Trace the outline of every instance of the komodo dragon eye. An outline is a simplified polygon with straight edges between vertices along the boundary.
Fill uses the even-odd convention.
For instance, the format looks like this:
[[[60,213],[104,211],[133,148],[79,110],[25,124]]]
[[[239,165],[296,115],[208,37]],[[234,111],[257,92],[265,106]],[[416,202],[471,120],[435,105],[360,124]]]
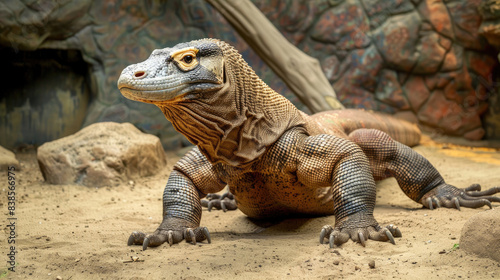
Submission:
[[[183,61],[187,64],[191,64],[191,63],[193,60],[193,56],[189,55],[187,55],[183,57],[182,60]]]
[[[175,62],[176,62],[180,69],[184,71],[188,71],[194,69],[199,63],[196,56],[199,51],[199,50],[195,48],[186,48],[184,49],[178,50],[172,53],[171,56]]]

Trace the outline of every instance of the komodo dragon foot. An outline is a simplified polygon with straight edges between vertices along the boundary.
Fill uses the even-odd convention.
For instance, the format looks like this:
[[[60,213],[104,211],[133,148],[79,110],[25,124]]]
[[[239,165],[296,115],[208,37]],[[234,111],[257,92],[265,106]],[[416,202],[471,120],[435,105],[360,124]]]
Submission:
[[[422,197],[421,202],[424,206],[432,210],[432,209],[441,207],[450,208],[456,208],[460,211],[460,206],[471,208],[479,208],[487,205],[491,209],[492,207],[491,202],[500,202],[500,197],[491,196],[500,192],[500,187],[494,187],[482,192],[480,184],[474,184],[463,190],[447,184],[443,184],[428,192]]]
[[[144,251],[149,247],[156,247],[166,242],[171,246],[184,240],[191,242],[194,246],[198,242],[205,240],[209,243],[211,243],[210,233],[206,227],[192,227],[178,226],[179,222],[183,223],[183,221],[179,219],[165,219],[154,233],[147,234],[142,232],[134,231],[130,236],[127,243],[128,246],[135,245],[142,245]]]
[[[398,227],[391,225],[384,227],[380,227],[372,215],[367,215],[363,213],[357,213],[348,217],[342,222],[336,223],[335,227],[328,225],[323,226],[320,235],[320,243],[324,245],[324,239],[328,237],[330,249],[336,245],[338,246],[346,242],[350,239],[355,242],[359,242],[364,247],[368,239],[379,241],[389,241],[393,244],[395,244],[394,237],[403,237]]]
[[[208,211],[211,211],[213,207],[214,208],[218,210],[222,210],[221,209],[225,212],[229,210],[231,211],[237,209],[237,206],[236,201],[233,194],[228,191],[222,195],[211,193],[206,196],[207,199],[202,199],[201,202],[202,206],[208,208]]]

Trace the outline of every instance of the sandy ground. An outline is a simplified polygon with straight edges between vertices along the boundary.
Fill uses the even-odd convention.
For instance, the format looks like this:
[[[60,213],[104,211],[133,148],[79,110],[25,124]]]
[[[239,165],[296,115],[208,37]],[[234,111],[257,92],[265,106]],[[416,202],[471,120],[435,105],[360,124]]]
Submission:
[[[1,222],[0,241],[1,255],[0,278],[11,279],[282,279],[375,279],[388,278],[411,279],[500,279],[500,262],[472,255],[454,247],[459,243],[461,230],[468,218],[488,208],[455,210],[447,209],[428,210],[413,202],[402,193],[393,178],[378,183],[377,204],[374,215],[381,225],[396,224],[401,230],[404,236],[396,240],[396,245],[370,241],[365,248],[350,241],[335,250],[319,243],[319,233],[322,225],[334,223],[334,217],[302,218],[254,223],[238,211],[224,213],[220,211],[203,212],[202,225],[208,227],[212,236],[212,244],[200,243],[193,245],[184,242],[170,247],[166,245],[142,251],[140,247],[125,245],[130,234],[134,230],[153,231],[161,222],[161,195],[169,173],[178,157],[169,153],[169,165],[159,174],[115,187],[103,188],[91,188],[75,185],[50,185],[43,182],[34,152],[17,153],[23,169],[16,173],[17,194],[16,223],[16,272],[7,271],[8,236],[7,221],[7,174],[2,170],[0,194]],[[415,148],[434,164],[449,183],[462,187],[475,183],[490,187],[500,183],[500,155],[498,151],[423,145]],[[375,268],[371,269],[368,264],[375,261]],[[138,257],[138,262],[130,262],[132,257]]]

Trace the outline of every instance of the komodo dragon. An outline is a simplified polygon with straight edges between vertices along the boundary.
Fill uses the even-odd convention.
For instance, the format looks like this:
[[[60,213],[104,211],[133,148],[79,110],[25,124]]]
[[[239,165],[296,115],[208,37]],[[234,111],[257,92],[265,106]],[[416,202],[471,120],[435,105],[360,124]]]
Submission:
[[[394,244],[394,237],[400,237],[402,232],[395,226],[380,227],[373,215],[376,196],[375,181],[393,176],[404,193],[413,200],[429,208],[444,207],[450,208],[491,206],[491,202],[500,202],[500,197],[491,196],[500,192],[500,186],[481,192],[479,184],[461,190],[446,183],[436,169],[423,157],[407,146],[419,144],[420,132],[414,125],[390,117],[359,110],[347,110],[324,112],[309,116],[299,110],[290,102],[267,86],[255,73],[236,50],[225,42],[213,39],[205,39],[179,44],[173,47],[153,51],[146,61],[126,67],[118,80],[118,87],[123,95],[129,99],[153,104],[159,107],[174,127],[196,146],[177,163],[170,175],[163,194],[163,221],[154,233],[132,232],[127,245],[143,245],[143,249],[167,242],[171,245],[184,240],[194,243],[205,240],[211,243],[208,229],[200,226],[202,207],[200,200],[208,194],[220,191],[227,185],[236,199],[238,208],[250,218],[264,218],[297,215],[335,215],[335,224],[324,226],[320,233],[320,243],[329,240],[330,247],[345,243],[350,239],[365,246],[366,240],[389,241]]]

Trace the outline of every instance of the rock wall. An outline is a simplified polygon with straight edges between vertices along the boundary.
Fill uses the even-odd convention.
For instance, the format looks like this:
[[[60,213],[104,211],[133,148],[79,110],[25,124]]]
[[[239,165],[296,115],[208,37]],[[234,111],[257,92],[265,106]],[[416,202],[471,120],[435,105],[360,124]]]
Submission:
[[[348,107],[359,107],[396,113],[434,129],[440,133],[463,136],[474,140],[481,139],[485,133],[481,118],[488,109],[488,101],[499,93],[495,92],[493,72],[498,65],[496,51],[480,33],[482,18],[478,10],[481,0],[463,1],[407,0],[356,0],[334,1],[279,1],[255,0],[256,4],[289,40],[311,55],[320,59],[325,73],[332,84],[341,102]],[[493,135],[494,128],[488,134]]]
[[[486,0],[481,3],[479,7],[479,12],[482,18],[481,24],[479,30],[479,34],[485,37],[491,45],[500,51],[500,0]],[[494,82],[489,92],[496,92],[496,94],[490,94],[488,100],[489,106],[488,111],[484,118],[484,125],[488,137],[492,139],[500,139],[500,77],[497,71],[492,73],[494,76]]]
[[[494,89],[493,73],[498,63],[497,52],[480,33],[482,18],[478,10],[481,0],[440,1],[422,0],[326,0],[310,1],[272,0],[252,0],[289,40],[309,54],[320,60],[325,73],[343,105],[378,110],[398,114],[432,128],[441,133],[463,136],[470,139],[480,139],[484,134],[481,117],[488,109],[488,102],[495,99],[498,94]],[[142,1],[38,1],[23,1],[0,3],[0,45],[18,51],[31,51],[39,49],[78,50],[89,67],[88,82],[91,93],[85,120],[64,123],[56,122],[56,118],[65,120],[65,116],[52,116],[42,122],[56,126],[73,126],[75,131],[92,123],[105,121],[130,122],[146,132],[159,136],[165,148],[173,148],[187,144],[164,118],[160,110],[149,105],[130,101],[122,97],[116,87],[116,81],[122,69],[128,65],[146,59],[152,50],[203,37],[216,37],[233,44],[262,78],[276,90],[289,98],[303,110],[308,111],[288,89],[246,44],[214,9],[202,0]],[[12,120],[20,116],[7,113],[2,118],[1,128],[12,126]],[[1,95],[0,106],[11,106],[6,100],[17,94],[14,90]],[[44,142],[33,135],[32,143],[39,144]],[[20,143],[7,144],[0,138],[1,143],[7,147]],[[495,131],[498,127],[494,124],[489,130]],[[30,109],[21,114],[30,114]]]

